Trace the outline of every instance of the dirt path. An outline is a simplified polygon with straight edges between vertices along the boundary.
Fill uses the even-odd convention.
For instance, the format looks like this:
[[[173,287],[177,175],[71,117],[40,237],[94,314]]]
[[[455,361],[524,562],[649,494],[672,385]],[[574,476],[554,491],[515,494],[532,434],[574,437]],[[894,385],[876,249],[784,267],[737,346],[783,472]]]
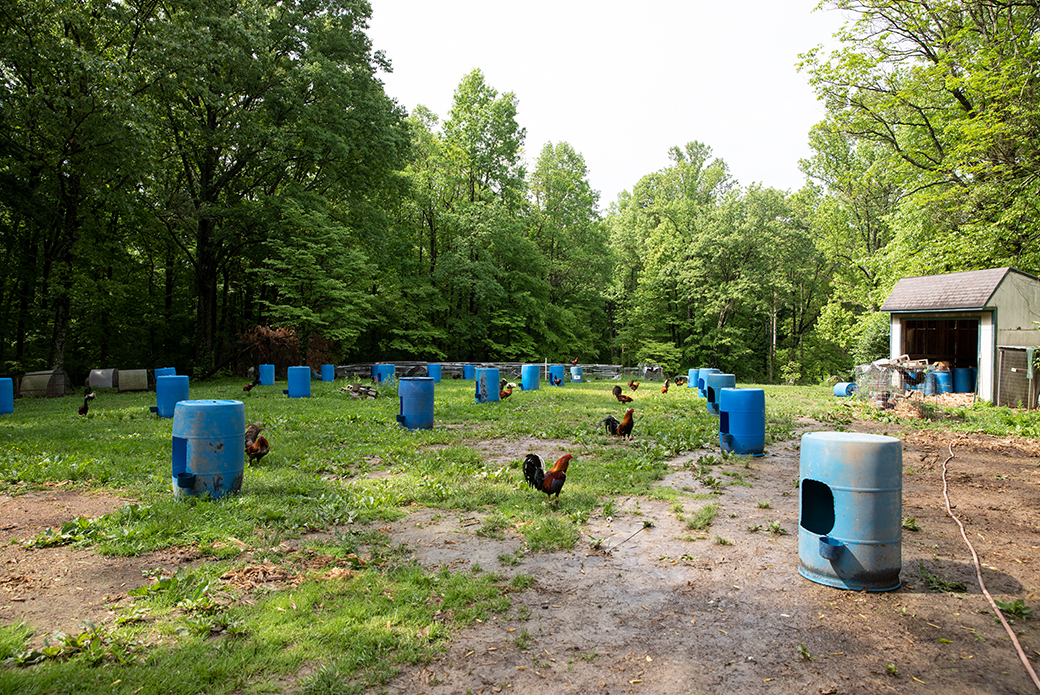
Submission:
[[[943,507],[940,475],[950,441],[955,444],[949,477],[953,502],[980,555],[989,589],[1000,600],[1022,599],[1039,611],[1038,582],[1040,446],[1035,442],[978,436],[910,433],[904,440],[903,515],[915,517],[921,531],[902,533],[902,588],[881,594],[842,591],[812,583],[798,575],[798,439],[771,446],[764,458],[716,466],[713,475],[731,483],[720,497],[721,511],[708,532],[689,531],[682,520],[707,502],[691,496],[702,491],[685,463],[706,452],[695,452],[671,462],[673,471],[662,483],[682,491],[682,513],[670,502],[633,498],[618,500],[614,518],[593,517],[586,526],[586,537],[570,552],[527,554],[518,535],[497,540],[475,536],[480,516],[423,509],[390,526],[394,543],[406,543],[425,566],[532,575],[535,587],[515,596],[511,612],[464,630],[434,662],[402,673],[384,689],[391,693],[641,693],[649,695],[683,692],[865,693],[884,692],[1026,693],[1036,691],[979,590],[967,550]],[[147,583],[142,570],[194,562],[191,551],[175,550],[134,558],[100,558],[89,551],[65,548],[29,550],[8,543],[82,514],[93,517],[116,508],[125,501],[56,490],[0,500],[0,621],[25,620],[43,632],[75,628],[81,618],[104,619],[128,589]],[[1036,618],[1014,624],[1024,648],[1035,661],[1040,654]],[[965,594],[930,593],[920,568],[968,587]],[[896,427],[856,422],[851,430],[896,434]],[[568,484],[580,483],[580,468],[575,468]],[[770,523],[788,532],[784,536],[768,532]],[[829,429],[813,422],[803,429]]]

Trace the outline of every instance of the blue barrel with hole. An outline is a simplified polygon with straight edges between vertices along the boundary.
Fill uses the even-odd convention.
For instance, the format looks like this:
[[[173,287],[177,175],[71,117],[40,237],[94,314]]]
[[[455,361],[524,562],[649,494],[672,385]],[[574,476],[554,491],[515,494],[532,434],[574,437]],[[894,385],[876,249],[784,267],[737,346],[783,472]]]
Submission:
[[[382,384],[386,382],[392,382],[396,375],[396,367],[392,364],[377,364],[375,367],[375,376],[377,383]]]
[[[434,380],[434,383],[440,383],[441,379],[442,371],[442,364],[427,364],[427,370],[428,376]]]
[[[172,483],[175,496],[209,494],[213,499],[241,489],[244,471],[244,440],[245,420],[244,405],[241,401],[225,400],[184,400],[176,403],[172,426]]]
[[[169,376],[176,375],[176,369],[173,367],[169,367],[165,368],[158,368],[154,370],[154,376],[156,380],[161,376]]]
[[[527,364],[521,366],[521,389],[525,391],[539,390],[540,380],[540,365],[534,364]]]
[[[690,389],[696,389],[698,377],[700,370],[699,368],[692,368],[688,370],[688,376],[687,387]]]
[[[970,368],[953,368],[953,393],[971,393],[975,391],[973,376]]]
[[[852,382],[839,382],[833,386],[833,395],[840,397],[847,397],[851,396],[856,392],[857,388],[856,384]]]
[[[719,409],[720,413],[719,432],[720,447],[724,451],[728,451],[741,455],[763,456],[765,440],[765,402],[763,389],[741,388],[722,388],[719,393]]]
[[[398,383],[398,393],[400,400],[400,411],[397,417],[398,422],[409,430],[424,429],[432,429],[434,413],[434,379],[430,377],[402,377]]]
[[[902,512],[902,449],[900,440],[892,437],[859,433],[816,432],[803,435],[801,440],[800,467],[799,574],[819,584],[850,590],[889,591],[900,587]]]
[[[935,390],[935,394],[949,393],[953,392],[953,374],[949,371],[939,371],[934,372],[936,385]]]
[[[311,371],[309,367],[303,366],[288,367],[288,388],[284,392],[290,398],[310,397],[311,393]]]
[[[562,386],[564,385],[565,370],[564,365],[549,365],[549,380],[551,385]]]
[[[572,382],[582,382],[583,371],[582,367],[578,366],[571,366],[570,369]]]
[[[326,382],[333,382],[335,379],[335,366],[331,364],[321,365],[321,381]]]
[[[0,414],[12,414],[14,410],[13,378],[0,378]]]
[[[475,374],[476,366],[467,364],[463,366],[463,379],[469,380],[475,378]]]
[[[168,375],[156,377],[156,395],[157,405],[150,408],[151,412],[155,413],[161,418],[170,418],[174,417],[176,403],[189,399],[189,377],[185,375]]]
[[[702,368],[698,370],[697,381],[697,387],[699,396],[703,398],[707,398],[707,378],[709,374],[717,373],[721,373],[721,370],[713,368]]]
[[[717,371],[708,374],[705,380],[706,403],[707,413],[718,416],[720,413],[718,400],[721,389],[726,388],[735,388],[735,375],[731,374],[724,374]]]
[[[496,402],[500,400],[500,380],[499,369],[495,368],[477,368],[475,371],[475,393],[476,403]]]
[[[265,386],[269,386],[273,385],[275,380],[274,365],[272,364],[261,364],[259,367],[259,373],[260,385]]]

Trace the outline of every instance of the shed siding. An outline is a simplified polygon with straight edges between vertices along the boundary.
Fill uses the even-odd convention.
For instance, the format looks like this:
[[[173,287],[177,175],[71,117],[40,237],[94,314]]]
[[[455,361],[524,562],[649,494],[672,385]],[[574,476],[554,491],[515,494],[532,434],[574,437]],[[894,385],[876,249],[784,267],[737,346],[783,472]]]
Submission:
[[[977,373],[977,386],[979,397],[993,403],[995,399],[996,349],[997,344],[995,329],[992,312],[981,316],[979,327],[979,367]]]
[[[1040,284],[1035,279],[1016,273],[1009,273],[997,289],[989,303],[990,307],[997,308],[998,319],[999,323],[996,338],[996,345],[1026,347],[1040,345],[1040,326],[1033,322],[1040,322]]]

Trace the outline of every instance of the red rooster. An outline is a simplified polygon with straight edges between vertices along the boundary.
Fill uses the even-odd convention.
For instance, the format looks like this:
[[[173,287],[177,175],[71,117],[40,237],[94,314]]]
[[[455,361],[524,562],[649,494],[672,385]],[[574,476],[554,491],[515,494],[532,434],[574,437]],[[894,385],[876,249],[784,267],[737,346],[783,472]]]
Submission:
[[[245,445],[245,452],[249,459],[251,466],[254,462],[258,462],[269,452],[270,448],[268,441],[259,433],[264,429],[262,423],[256,422],[247,426],[244,437]]]
[[[568,454],[561,457],[547,473],[544,469],[542,460],[537,454],[528,454],[525,458],[523,464],[523,472],[525,479],[530,486],[543,492],[550,496],[556,494],[556,504],[559,504],[559,495],[566,478],[566,471],[573,456]]]
[[[500,399],[504,400],[505,399],[512,395],[513,388],[513,384],[508,384],[505,388],[500,391]]]
[[[249,392],[256,386],[260,385],[260,378],[258,373],[255,378],[251,383],[244,386],[243,389],[244,392]]]
[[[630,439],[634,423],[633,413],[634,409],[629,408],[620,422],[615,417],[611,415],[604,419],[603,423],[608,433],[617,436]]]
[[[633,391],[637,390],[639,386],[639,382],[634,382],[634,380],[630,380],[628,383],[629,388]]]
[[[669,386],[669,380],[667,377],[666,379],[661,390],[661,393],[667,393]]]

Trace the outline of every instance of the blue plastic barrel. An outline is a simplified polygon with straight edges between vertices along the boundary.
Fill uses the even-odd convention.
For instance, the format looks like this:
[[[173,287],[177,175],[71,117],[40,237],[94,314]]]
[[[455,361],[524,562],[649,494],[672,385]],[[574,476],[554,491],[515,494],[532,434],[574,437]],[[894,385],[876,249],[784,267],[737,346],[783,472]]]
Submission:
[[[476,367],[473,365],[467,365],[469,364],[463,366],[463,378],[468,380],[473,379],[475,375],[475,371]]]
[[[433,428],[434,398],[434,379],[430,377],[402,377],[398,383],[398,393],[400,400],[400,412],[397,416],[398,422],[409,430]]]
[[[949,393],[953,392],[953,374],[949,371],[939,371],[934,373],[935,377],[936,388],[935,390],[936,394]]]
[[[311,371],[309,367],[303,366],[288,367],[288,388],[283,392],[291,398],[309,397],[311,394]]]
[[[11,414],[14,410],[13,379],[9,378],[0,378],[0,414]]]
[[[326,382],[333,382],[335,379],[335,366],[331,364],[321,365],[321,381]]]
[[[477,403],[496,402],[500,400],[500,380],[499,369],[495,368],[476,368],[475,373],[475,395]]]
[[[698,377],[700,370],[699,368],[690,368],[688,371],[688,376],[687,387],[690,389],[696,389],[697,385]]]
[[[176,375],[176,369],[173,367],[169,367],[165,368],[158,368],[154,370],[154,376],[157,380],[161,376],[169,376]]]
[[[241,401],[225,400],[186,400],[176,403],[172,426],[172,483],[175,497],[208,493],[215,499],[241,489],[244,471],[244,440],[245,420],[244,405]]]
[[[977,369],[974,367],[970,367],[969,370],[970,375],[969,376],[971,387],[970,392],[977,392]]]
[[[765,402],[763,389],[741,388],[722,388],[719,393],[719,409],[720,413],[719,436],[721,450],[743,455],[764,456],[765,432]]]
[[[724,374],[716,370],[708,374],[705,380],[705,389],[707,402],[706,405],[707,410],[710,414],[718,416],[720,413],[718,400],[721,389],[726,388],[735,388],[735,375],[731,374]]]
[[[953,368],[953,393],[972,393],[975,389],[970,368]]]
[[[275,380],[274,365],[272,364],[261,364],[259,367],[259,371],[260,385],[265,386],[273,385]]]
[[[581,382],[582,380],[583,371],[582,367],[578,366],[570,366],[571,378],[572,382]]]
[[[442,364],[428,364],[427,367],[428,376],[433,379],[434,383],[440,383],[441,379],[442,371]]]
[[[531,391],[539,389],[540,373],[540,365],[534,364],[527,364],[521,366],[521,387],[523,391]]]
[[[702,368],[698,370],[697,381],[697,385],[699,396],[703,398],[707,398],[707,378],[709,374],[717,373],[721,373],[721,370],[713,368]]]
[[[564,365],[550,365],[549,370],[550,384],[562,386],[564,385],[565,370]]]
[[[846,397],[851,396],[856,392],[857,388],[856,384],[852,382],[839,382],[833,386],[833,395],[840,397]]]
[[[176,403],[189,399],[189,377],[185,375],[168,375],[156,377],[156,406],[149,409],[161,418],[174,418]]]
[[[883,591],[894,590],[900,586],[901,554],[902,447],[899,438],[859,433],[815,432],[801,436],[800,469],[799,573],[809,580],[832,587],[854,590]]]
[[[396,375],[396,367],[392,364],[379,364],[375,366],[375,376],[379,384],[393,381]]]

